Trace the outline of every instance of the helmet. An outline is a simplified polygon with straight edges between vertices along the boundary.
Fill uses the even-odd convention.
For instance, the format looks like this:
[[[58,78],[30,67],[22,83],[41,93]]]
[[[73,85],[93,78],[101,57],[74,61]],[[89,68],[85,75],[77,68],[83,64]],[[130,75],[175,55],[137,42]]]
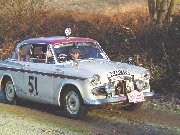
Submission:
[[[70,54],[76,53],[80,53],[80,50],[77,48],[73,48],[71,49],[70,50]]]

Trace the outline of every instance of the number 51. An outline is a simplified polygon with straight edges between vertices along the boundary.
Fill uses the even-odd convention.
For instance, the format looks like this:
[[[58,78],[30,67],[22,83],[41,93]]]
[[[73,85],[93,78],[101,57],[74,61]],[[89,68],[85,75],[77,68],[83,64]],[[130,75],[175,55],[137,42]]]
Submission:
[[[29,80],[28,84],[30,87],[29,92],[32,94],[34,91],[34,89],[36,93],[34,94],[37,95],[38,95],[37,86],[37,77],[31,76],[29,76]]]

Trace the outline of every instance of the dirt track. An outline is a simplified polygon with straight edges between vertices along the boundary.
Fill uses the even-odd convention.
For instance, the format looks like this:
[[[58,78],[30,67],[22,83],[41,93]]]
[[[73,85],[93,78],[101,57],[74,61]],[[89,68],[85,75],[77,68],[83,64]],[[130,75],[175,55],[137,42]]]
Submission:
[[[17,135],[22,134],[67,134],[65,135],[74,134],[87,134],[110,135],[119,134],[125,135],[129,134],[138,135],[176,135],[180,134],[180,115],[173,113],[163,112],[152,110],[142,109],[137,111],[131,112],[123,111],[116,107],[109,106],[104,109],[100,109],[94,110],[88,113],[88,116],[80,120],[72,120],[64,117],[63,111],[55,107],[24,101],[22,101],[18,106],[4,104],[1,95],[0,98],[0,120],[1,118],[0,127],[0,134],[4,135],[17,134]],[[73,127],[78,131],[70,131],[70,129],[66,129],[67,125],[69,127]]]

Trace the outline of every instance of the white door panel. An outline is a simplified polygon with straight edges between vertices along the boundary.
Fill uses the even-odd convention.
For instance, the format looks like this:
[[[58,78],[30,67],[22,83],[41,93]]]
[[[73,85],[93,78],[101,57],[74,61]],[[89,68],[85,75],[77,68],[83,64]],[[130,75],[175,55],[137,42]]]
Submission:
[[[24,68],[26,71],[25,76],[24,74],[24,79],[25,91],[24,91],[27,95],[40,97],[43,98],[53,99],[53,77],[49,76],[53,73],[51,72],[52,68],[52,64],[50,67],[49,64],[41,63],[27,63]]]

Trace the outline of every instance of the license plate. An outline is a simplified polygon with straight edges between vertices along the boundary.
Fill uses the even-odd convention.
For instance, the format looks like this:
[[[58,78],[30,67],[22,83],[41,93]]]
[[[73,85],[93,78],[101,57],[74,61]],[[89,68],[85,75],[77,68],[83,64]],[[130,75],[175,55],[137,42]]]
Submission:
[[[127,100],[127,96],[119,96],[120,101],[124,101]]]
[[[138,103],[136,102],[141,102],[145,101],[143,92],[140,92],[136,90],[131,91],[133,92],[127,93],[127,94],[129,101],[129,102]]]

